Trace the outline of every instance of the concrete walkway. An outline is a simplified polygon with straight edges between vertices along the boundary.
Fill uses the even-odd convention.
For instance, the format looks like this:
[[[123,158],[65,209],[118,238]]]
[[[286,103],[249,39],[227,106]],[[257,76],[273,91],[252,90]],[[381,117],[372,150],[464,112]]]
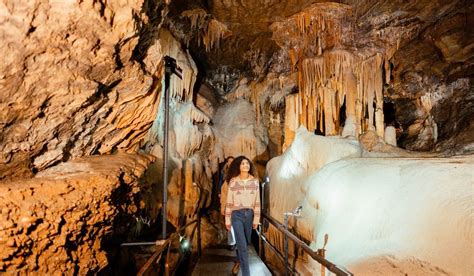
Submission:
[[[191,276],[223,275],[232,275],[231,271],[234,264],[235,256],[235,251],[228,250],[223,246],[218,247],[213,247],[203,250],[203,255],[199,260]],[[259,257],[255,250],[253,246],[249,246],[249,253],[250,271],[252,276],[268,276],[272,275],[271,273]],[[239,276],[242,274],[239,271]]]

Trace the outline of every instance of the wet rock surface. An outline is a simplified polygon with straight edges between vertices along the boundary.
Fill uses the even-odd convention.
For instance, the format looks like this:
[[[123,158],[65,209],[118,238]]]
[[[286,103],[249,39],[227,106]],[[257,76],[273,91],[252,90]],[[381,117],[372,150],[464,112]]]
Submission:
[[[1,213],[0,236],[0,271],[11,273],[36,273],[44,275],[55,273],[78,274],[95,273],[108,264],[107,254],[104,250],[103,241],[126,231],[128,222],[124,218],[129,218],[139,210],[139,205],[134,201],[141,188],[139,180],[148,165],[154,158],[150,156],[131,154],[115,154],[117,155],[94,156],[67,162],[43,172],[31,179],[0,183],[0,207]]]

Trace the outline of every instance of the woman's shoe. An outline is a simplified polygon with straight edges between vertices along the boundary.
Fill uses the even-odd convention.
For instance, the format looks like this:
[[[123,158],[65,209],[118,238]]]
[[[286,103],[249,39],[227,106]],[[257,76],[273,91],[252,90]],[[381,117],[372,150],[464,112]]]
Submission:
[[[238,275],[238,273],[240,269],[240,264],[239,262],[235,262],[233,267],[232,270],[232,275]]]

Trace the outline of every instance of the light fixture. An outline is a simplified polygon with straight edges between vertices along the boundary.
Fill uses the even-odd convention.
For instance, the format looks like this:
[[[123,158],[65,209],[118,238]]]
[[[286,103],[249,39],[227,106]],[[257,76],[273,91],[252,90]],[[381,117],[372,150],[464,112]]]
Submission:
[[[180,249],[184,252],[186,252],[190,250],[191,246],[190,242],[189,241],[186,236],[183,236],[179,235]]]

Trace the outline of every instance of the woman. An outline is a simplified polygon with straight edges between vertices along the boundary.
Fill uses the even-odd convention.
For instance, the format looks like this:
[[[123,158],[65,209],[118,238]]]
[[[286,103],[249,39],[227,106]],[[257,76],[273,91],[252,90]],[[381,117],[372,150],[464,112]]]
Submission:
[[[254,166],[250,160],[243,156],[238,156],[231,164],[226,178],[229,184],[225,212],[225,220],[227,231],[232,227],[234,231],[237,245],[237,256],[239,260],[243,276],[248,276],[250,273],[248,258],[248,245],[250,242],[252,228],[256,229],[259,223],[260,217],[260,199],[259,182],[256,176],[256,171]]]

